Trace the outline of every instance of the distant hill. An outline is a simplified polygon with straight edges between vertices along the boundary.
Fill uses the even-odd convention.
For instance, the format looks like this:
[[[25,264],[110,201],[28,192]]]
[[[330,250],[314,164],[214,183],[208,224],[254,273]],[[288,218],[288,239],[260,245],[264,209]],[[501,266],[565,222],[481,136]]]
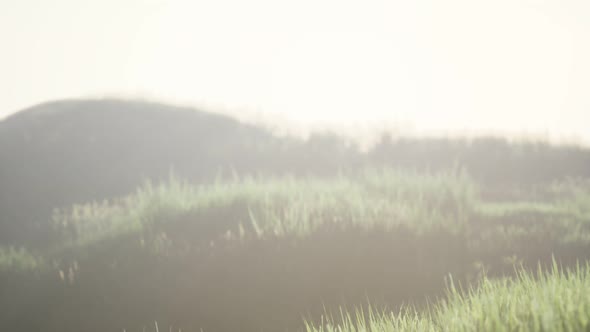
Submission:
[[[22,111],[0,122],[0,243],[12,243],[40,225],[45,225],[53,208],[126,194],[134,189],[146,179],[165,179],[173,172],[181,177],[197,182],[215,177],[222,170],[236,170],[242,172],[264,169],[270,158],[277,164],[278,156],[272,152],[280,148],[283,141],[275,138],[264,129],[242,123],[226,116],[184,108],[149,102],[114,100],[67,100],[41,104]]]
[[[413,169],[435,170],[462,167],[471,175],[491,187],[501,185],[527,186],[569,177],[590,177],[590,150],[577,146],[555,146],[542,142],[511,143],[502,138],[478,138],[472,139],[384,137],[371,151],[363,153],[336,135],[316,133],[307,140],[274,137],[267,129],[240,122],[227,116],[186,108],[151,102],[110,99],[94,100],[65,100],[46,103],[23,110],[0,122],[0,244],[33,245],[48,241],[48,222],[53,209],[126,194],[134,190],[146,179],[158,181],[167,179],[172,171],[180,178],[197,183],[212,181],[221,176],[232,176],[234,171],[240,174],[335,174],[338,169],[350,169],[368,165]]]

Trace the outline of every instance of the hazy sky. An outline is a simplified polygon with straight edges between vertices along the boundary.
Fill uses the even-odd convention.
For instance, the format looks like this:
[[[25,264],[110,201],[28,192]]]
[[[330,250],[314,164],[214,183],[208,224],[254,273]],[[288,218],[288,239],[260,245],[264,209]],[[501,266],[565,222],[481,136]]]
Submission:
[[[448,0],[386,1],[306,0],[288,1],[266,0],[99,0],[0,0],[0,117],[39,102],[66,97],[119,96],[144,97],[247,114],[266,114],[275,119],[286,119],[298,123],[326,123],[346,125],[356,122],[378,126],[395,125],[416,130],[480,130],[519,133],[550,133],[554,135],[590,139],[590,0]]]

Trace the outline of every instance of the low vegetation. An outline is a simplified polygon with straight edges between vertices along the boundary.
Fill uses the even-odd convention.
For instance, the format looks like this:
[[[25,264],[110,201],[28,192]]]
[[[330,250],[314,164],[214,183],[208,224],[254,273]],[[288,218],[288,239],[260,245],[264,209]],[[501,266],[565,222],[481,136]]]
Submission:
[[[402,227],[418,233],[442,229],[459,235],[483,228],[503,232],[506,237],[519,236],[519,230],[536,230],[561,242],[587,243],[590,231],[590,184],[582,181],[563,181],[544,186],[525,189],[506,187],[508,200],[486,200],[486,190],[460,169],[435,173],[423,173],[386,169],[367,169],[351,174],[340,174],[333,177],[248,177],[197,186],[186,183],[171,175],[169,181],[158,184],[147,182],[132,195],[111,201],[96,202],[55,211],[52,220],[55,229],[62,235],[60,246],[65,242],[69,246],[80,246],[129,233],[140,233],[149,229],[172,227],[181,220],[193,227],[216,227],[223,236],[231,237],[306,236],[323,227],[389,230]],[[223,224],[201,216],[222,211],[226,215]]]
[[[298,330],[307,328],[302,317],[307,317],[308,331],[346,331],[439,330],[443,324],[455,331],[490,331],[506,327],[508,331],[521,321],[524,330],[541,331],[569,319],[564,331],[574,331],[589,318],[587,303],[570,296],[576,288],[588,295],[587,269],[564,273],[556,271],[536,279],[524,272],[553,261],[573,268],[590,257],[590,184],[578,179],[563,180],[536,186],[512,185],[490,188],[470,177],[467,171],[457,167],[444,171],[431,172],[374,168],[328,176],[238,177],[195,186],[173,176],[163,183],[146,183],[130,196],[55,211],[51,223],[53,241],[41,249],[6,249],[0,252],[0,266],[6,290],[0,300],[0,319],[15,330],[71,331],[76,330],[114,330],[139,331],[156,320],[162,325],[184,330],[225,331]],[[390,311],[370,314],[366,322],[343,312],[344,321],[322,322],[322,312],[366,302],[368,298],[375,307],[389,307]],[[472,290],[466,293],[452,287],[450,297],[445,297],[446,277]],[[515,263],[523,268],[516,279],[497,279],[513,276]],[[416,308],[397,315],[390,314],[404,308]],[[447,299],[433,306],[434,298]],[[563,297],[547,303],[553,295]],[[482,315],[489,310],[496,316]],[[536,307],[523,308],[537,302]]]
[[[341,311],[339,316],[326,315],[319,323],[311,322],[307,324],[307,332],[397,332],[416,331],[431,332],[443,331],[456,332],[468,331],[491,332],[526,331],[588,331],[590,327],[590,268],[588,264],[564,271],[554,262],[551,271],[543,271],[540,267],[536,274],[519,269],[516,277],[492,280],[485,276],[478,285],[465,292],[461,291],[451,282],[447,297],[422,312],[411,309],[403,309],[399,313],[375,310],[371,308],[357,310],[353,314]]]

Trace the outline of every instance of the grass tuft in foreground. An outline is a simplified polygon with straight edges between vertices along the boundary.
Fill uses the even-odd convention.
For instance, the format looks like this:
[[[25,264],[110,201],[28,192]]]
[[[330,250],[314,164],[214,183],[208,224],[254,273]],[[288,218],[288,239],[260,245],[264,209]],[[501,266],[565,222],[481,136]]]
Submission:
[[[370,307],[365,310],[357,310],[352,313],[341,311],[337,316],[327,315],[318,323],[306,322],[306,332],[358,332],[451,331],[455,332],[468,331],[486,332],[523,331],[537,332],[542,331],[590,331],[590,263],[583,267],[578,266],[564,271],[554,263],[550,271],[544,272],[540,267],[536,274],[520,270],[515,278],[509,278],[492,280],[484,277],[479,285],[463,293],[451,282],[447,298],[423,312],[407,308],[398,313],[376,310]]]

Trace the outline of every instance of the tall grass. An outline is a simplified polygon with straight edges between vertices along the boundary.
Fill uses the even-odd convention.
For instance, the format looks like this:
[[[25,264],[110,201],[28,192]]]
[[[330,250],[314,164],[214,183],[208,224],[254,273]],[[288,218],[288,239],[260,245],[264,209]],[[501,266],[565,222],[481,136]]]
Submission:
[[[55,211],[52,222],[66,237],[65,242],[71,245],[82,245],[131,232],[140,231],[157,223],[168,222],[188,213],[198,214],[221,209],[232,212],[232,221],[225,231],[240,233],[250,231],[259,237],[267,235],[277,236],[292,235],[304,236],[327,224],[342,228],[356,226],[369,229],[375,227],[386,229],[404,224],[416,230],[428,229],[433,226],[458,227],[467,221],[467,217],[476,199],[477,185],[463,172],[459,171],[431,174],[404,172],[388,169],[372,169],[354,174],[340,174],[331,178],[297,178],[290,176],[278,178],[265,178],[249,177],[199,186],[190,185],[172,176],[168,182],[157,184],[147,182],[133,194],[114,201],[76,205],[69,209]]]
[[[348,174],[341,173],[332,177],[247,177],[198,186],[189,184],[173,176],[166,182],[157,184],[147,182],[130,195],[116,200],[79,205],[54,212],[53,223],[61,236],[57,247],[79,247],[132,233],[142,233],[155,227],[166,228],[166,224],[189,219],[193,229],[210,227],[214,223],[219,234],[229,237],[306,236],[321,228],[345,229],[349,228],[390,230],[402,226],[415,233],[430,232],[441,229],[457,234],[478,234],[485,238],[491,232],[507,238],[514,237],[518,239],[529,234],[547,234],[561,241],[590,243],[590,186],[572,182],[564,182],[530,191],[528,196],[521,194],[518,200],[501,201],[485,199],[485,189],[460,169],[444,172],[430,173],[371,168]],[[217,218],[210,214],[224,214]]]
[[[369,307],[368,310],[358,310],[353,313],[342,311],[337,316],[327,315],[318,322],[306,322],[306,332],[398,332],[413,331],[486,332],[523,331],[538,332],[542,331],[569,332],[590,330],[590,263],[581,268],[579,264],[575,269],[562,270],[554,263],[552,270],[544,272],[540,268],[536,274],[520,270],[515,278],[492,280],[484,277],[478,287],[472,287],[466,292],[461,292],[454,284],[450,284],[447,298],[432,306],[427,311],[419,312],[413,309],[405,309],[398,313],[379,311]]]

